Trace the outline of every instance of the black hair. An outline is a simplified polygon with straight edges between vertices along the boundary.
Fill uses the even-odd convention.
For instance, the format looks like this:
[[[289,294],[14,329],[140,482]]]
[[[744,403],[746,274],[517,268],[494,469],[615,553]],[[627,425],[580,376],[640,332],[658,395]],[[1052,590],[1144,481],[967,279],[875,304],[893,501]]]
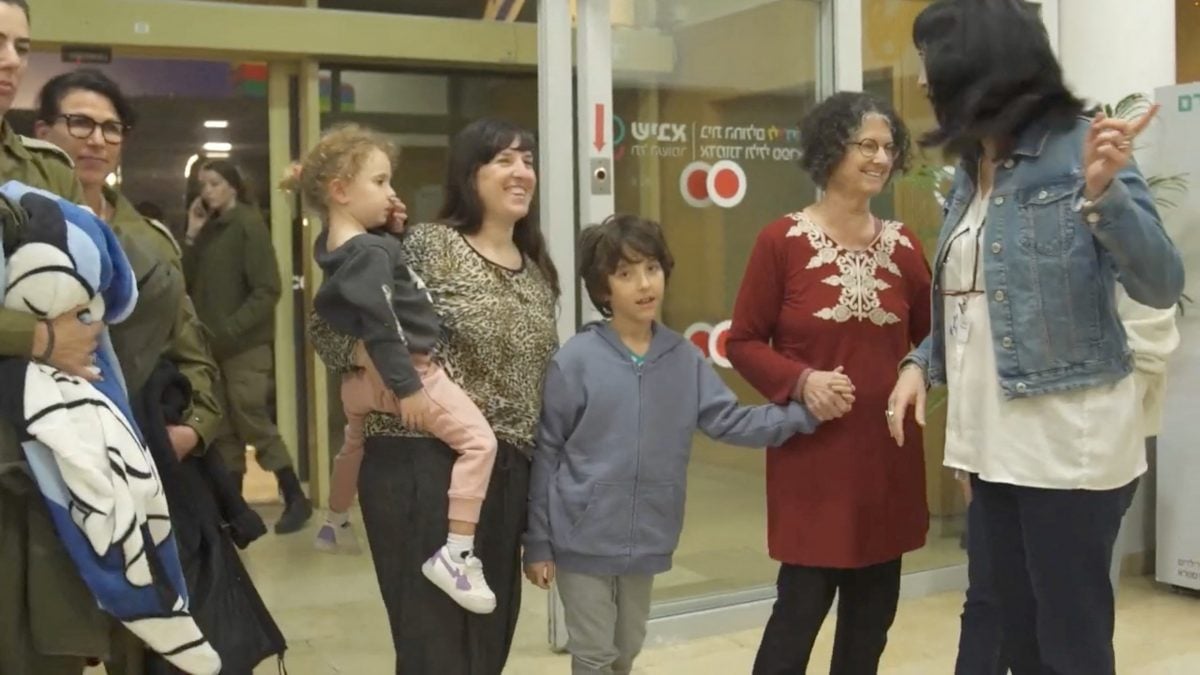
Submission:
[[[922,146],[945,146],[952,152],[962,154],[974,153],[982,140],[992,138],[1009,145],[1030,124],[1043,119],[1056,128],[1070,126],[1085,106],[1065,85],[1062,69],[1050,46],[1049,36],[1034,6],[1020,0],[936,0],[919,13],[913,25],[913,41],[924,62],[929,96],[939,126],[921,139]]]
[[[446,196],[439,215],[441,221],[468,235],[477,233],[483,225],[484,208],[477,191],[476,178],[479,168],[490,162],[500,153],[516,144],[516,149],[522,152],[536,152],[536,142],[532,133],[510,122],[494,118],[483,118],[470,123],[455,136],[451,145],[446,184]],[[539,225],[535,201],[527,214],[515,224],[513,240],[519,250],[534,261],[550,285],[555,296],[559,296],[561,292],[557,269],[550,257],[545,240]]]
[[[0,0],[0,3],[15,6],[22,10],[26,16],[27,22],[31,22],[31,11],[27,0]]]
[[[578,248],[579,272],[592,303],[603,316],[612,317],[609,277],[616,272],[621,262],[632,263],[647,259],[657,261],[663,270],[665,279],[669,280],[674,261],[659,223],[635,215],[616,214],[608,217],[601,224],[589,226],[580,232]]]
[[[63,99],[73,91],[80,90],[92,92],[105,97],[111,102],[122,123],[131,128],[136,120],[136,113],[117,83],[100,71],[92,68],[84,68],[55,76],[45,83],[38,96],[37,119],[51,125],[62,112],[61,107]]]
[[[241,171],[232,162],[224,160],[212,160],[207,162],[202,166],[201,171],[211,171],[218,174],[235,189],[237,201],[243,204],[254,206],[255,202]]]
[[[809,174],[818,187],[824,189],[833,173],[847,153],[852,151],[849,146],[868,115],[878,115],[887,119],[897,151],[889,177],[907,169],[911,155],[911,140],[907,127],[891,105],[875,96],[860,92],[838,92],[821,102],[806,115],[801,124],[801,168]]]

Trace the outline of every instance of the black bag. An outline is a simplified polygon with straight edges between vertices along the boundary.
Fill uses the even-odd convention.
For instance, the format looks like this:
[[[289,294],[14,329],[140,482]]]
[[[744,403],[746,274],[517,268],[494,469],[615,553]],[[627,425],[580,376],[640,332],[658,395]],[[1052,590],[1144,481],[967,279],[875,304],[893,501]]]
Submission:
[[[237,492],[217,452],[177,460],[166,432],[167,425],[180,423],[191,398],[190,385],[171,362],[162,361],[135,401],[135,415],[161,475],[189,594],[190,609],[201,630],[222,659],[222,675],[250,675],[254,667],[273,655],[278,657],[282,671],[286,641],[255,588],[235,548],[234,535],[242,547],[265,532],[265,526]],[[146,675],[173,674],[180,672],[159,655],[147,651]]]

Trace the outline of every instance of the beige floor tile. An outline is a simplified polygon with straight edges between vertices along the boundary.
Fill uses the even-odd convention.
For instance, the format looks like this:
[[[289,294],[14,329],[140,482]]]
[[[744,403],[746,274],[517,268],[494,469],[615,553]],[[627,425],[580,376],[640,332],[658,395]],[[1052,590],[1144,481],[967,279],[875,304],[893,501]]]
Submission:
[[[250,548],[243,558],[262,595],[290,641],[286,667],[291,675],[388,675],[395,668],[390,633],[369,556],[333,556],[315,552],[311,544],[317,518],[306,531],[285,537],[269,534]],[[1118,597],[1116,647],[1121,675],[1196,675],[1200,670],[1200,599],[1171,592],[1147,579],[1131,579],[1123,584]],[[960,592],[902,601],[881,668],[882,675],[948,675],[953,670],[962,600]],[[644,675],[737,675],[749,672],[762,633],[761,628],[679,643],[647,645],[635,672]],[[707,532],[689,532],[685,539],[690,547],[680,553],[681,566],[662,587],[672,594],[705,582],[719,591],[721,578],[743,587],[759,580],[739,576],[738,566],[756,554],[773,576],[774,566],[746,535],[730,525]],[[521,617],[506,674],[520,675],[567,675],[569,658],[551,652],[547,644],[546,594],[526,583]],[[816,641],[810,671],[816,675],[826,672],[832,650],[834,620],[827,621]],[[930,561],[951,561],[958,553],[956,539],[935,538],[926,554]],[[719,537],[727,536],[746,545],[747,552],[731,551]],[[279,506],[259,507],[269,523],[278,516]],[[260,665],[255,675],[276,675],[274,662]]]

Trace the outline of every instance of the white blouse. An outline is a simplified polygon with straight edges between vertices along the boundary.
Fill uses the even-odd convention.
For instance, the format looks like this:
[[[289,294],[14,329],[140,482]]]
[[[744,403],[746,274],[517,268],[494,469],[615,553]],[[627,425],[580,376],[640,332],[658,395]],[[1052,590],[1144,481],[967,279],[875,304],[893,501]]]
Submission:
[[[983,238],[989,194],[977,194],[950,239],[943,276],[947,380],[949,391],[944,465],[980,476],[985,481],[1039,488],[1105,490],[1124,486],[1147,470],[1137,389],[1133,376],[1115,383],[1081,390],[1008,400],[1004,397],[998,378],[983,269]],[[966,295],[951,295],[966,290]]]

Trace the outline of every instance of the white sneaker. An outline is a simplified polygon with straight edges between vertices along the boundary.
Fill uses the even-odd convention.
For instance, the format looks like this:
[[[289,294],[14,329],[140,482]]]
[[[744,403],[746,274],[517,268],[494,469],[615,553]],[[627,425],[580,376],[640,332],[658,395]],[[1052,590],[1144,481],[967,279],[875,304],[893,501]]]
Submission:
[[[466,610],[479,614],[487,614],[493,612],[496,606],[495,595],[487,584],[484,576],[482,562],[471,553],[461,560],[454,560],[447,547],[443,546],[423,564],[422,571],[427,578]]]
[[[361,548],[354,530],[349,522],[340,526],[336,526],[326,521],[319,529],[314,540],[314,547],[320,551],[331,553],[342,553],[354,555],[361,555]]]

